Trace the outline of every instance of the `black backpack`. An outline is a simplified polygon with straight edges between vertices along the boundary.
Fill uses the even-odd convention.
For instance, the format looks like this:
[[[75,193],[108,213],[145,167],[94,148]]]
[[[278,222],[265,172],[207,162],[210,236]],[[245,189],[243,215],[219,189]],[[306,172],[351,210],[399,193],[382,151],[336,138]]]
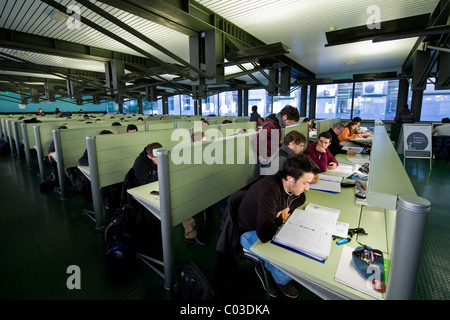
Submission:
[[[178,271],[170,289],[172,297],[177,300],[187,301],[191,300],[214,300],[214,294],[213,290],[204,274],[198,267],[194,262],[188,262]]]
[[[124,206],[116,209],[110,223],[104,231],[104,236],[106,255],[106,259],[109,261],[119,261],[134,260],[136,253],[135,239],[136,221],[136,216],[133,207],[129,205]]]

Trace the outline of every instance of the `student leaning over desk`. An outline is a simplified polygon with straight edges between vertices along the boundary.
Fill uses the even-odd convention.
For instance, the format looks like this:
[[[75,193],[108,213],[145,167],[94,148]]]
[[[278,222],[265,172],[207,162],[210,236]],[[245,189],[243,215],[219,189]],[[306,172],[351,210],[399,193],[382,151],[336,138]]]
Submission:
[[[154,153],[154,149],[155,150],[162,147],[161,143],[155,142],[147,145],[144,149],[138,156],[135,161],[133,167],[135,178],[136,186],[140,186],[149,183],[153,182],[158,181],[158,176],[157,157]],[[200,247],[204,247],[208,244],[199,238],[198,232],[196,228],[196,223],[194,217],[190,217],[185,220],[182,223],[184,229],[185,237],[185,242]]]
[[[367,132],[363,133],[356,133],[357,128],[359,124],[360,123],[356,120],[351,120],[345,127],[341,134],[337,135],[340,142],[344,142],[353,139],[361,138],[365,136],[370,135],[371,134]]]
[[[279,226],[287,219],[291,212],[304,203],[306,199],[304,191],[309,189],[309,185],[315,175],[321,171],[308,156],[302,155],[295,155],[287,158],[281,168],[276,175],[267,176],[253,184],[244,197],[238,209],[238,225],[241,236],[240,241],[242,246],[251,252],[251,247],[256,241],[267,242],[271,240],[275,234]],[[277,286],[282,293],[291,298],[295,298],[300,294],[292,283],[292,278],[266,260],[264,258],[268,279],[268,292],[273,297],[278,296]],[[256,271],[261,280],[263,279],[262,271],[257,268]]]

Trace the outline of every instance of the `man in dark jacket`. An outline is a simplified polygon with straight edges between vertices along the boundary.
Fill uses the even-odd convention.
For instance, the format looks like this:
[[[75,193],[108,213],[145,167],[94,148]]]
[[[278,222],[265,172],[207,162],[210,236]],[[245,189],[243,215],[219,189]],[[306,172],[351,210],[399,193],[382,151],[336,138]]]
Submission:
[[[251,246],[257,241],[266,242],[271,240],[280,226],[288,217],[290,213],[305,202],[306,198],[304,191],[309,189],[309,185],[315,176],[320,173],[319,169],[309,157],[305,155],[294,155],[286,159],[282,167],[276,175],[271,175],[259,180],[252,185],[244,197],[238,209],[238,223],[241,236],[240,241],[243,247],[251,251]],[[269,277],[268,286],[269,294],[273,297],[277,296],[277,287],[287,296],[293,298],[298,296],[298,291],[291,282],[292,279],[285,273],[276,267],[272,265],[269,261],[265,261],[265,266]],[[258,276],[262,279],[262,273],[261,275],[256,268]]]
[[[338,154],[342,154],[353,155],[357,154],[353,151],[351,150],[345,151],[347,150],[343,150],[343,146],[341,145],[340,144],[338,137],[343,131],[344,130],[344,126],[342,123],[338,122],[339,123],[335,123],[333,127],[329,129],[328,133],[329,132],[331,136],[331,143],[328,147],[329,150],[332,155],[335,156]]]
[[[159,142],[155,142],[146,146],[143,151],[139,154],[134,163],[133,168],[136,182],[136,186],[139,186],[153,182],[158,180],[157,163],[157,157],[153,154],[153,150],[163,147]]]
[[[413,123],[414,121],[414,114],[413,112],[409,110],[408,106],[407,104],[402,106],[402,110],[396,115],[395,120],[395,121],[401,125],[401,124],[406,123]]]
[[[134,173],[137,186],[139,186],[153,182],[158,180],[157,157],[153,151],[163,146],[159,143],[155,142],[146,146],[144,150],[137,157],[133,166]],[[206,246],[206,242],[202,241],[198,236],[198,233],[196,229],[196,223],[193,217],[190,217],[182,222],[185,232],[185,242],[201,247]]]

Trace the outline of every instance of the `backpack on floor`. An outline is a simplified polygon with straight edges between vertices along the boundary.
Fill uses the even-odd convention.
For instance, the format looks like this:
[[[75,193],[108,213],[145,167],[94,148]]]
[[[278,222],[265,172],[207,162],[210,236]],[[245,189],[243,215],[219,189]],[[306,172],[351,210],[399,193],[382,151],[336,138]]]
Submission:
[[[214,298],[214,294],[213,290],[204,274],[198,267],[194,262],[188,262],[178,271],[170,289],[171,294],[174,299],[183,301],[190,300],[211,300]]]
[[[133,207],[127,205],[116,209],[110,223],[104,231],[104,236],[106,255],[107,261],[133,260],[136,255],[135,237],[136,223],[136,216]]]

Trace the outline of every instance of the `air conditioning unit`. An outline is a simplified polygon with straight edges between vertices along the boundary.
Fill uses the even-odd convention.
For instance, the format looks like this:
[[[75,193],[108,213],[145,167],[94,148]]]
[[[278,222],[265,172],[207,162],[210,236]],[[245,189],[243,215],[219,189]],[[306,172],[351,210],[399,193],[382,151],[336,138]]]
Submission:
[[[368,96],[385,95],[385,83],[383,82],[368,82],[363,84],[363,94],[364,96]]]

